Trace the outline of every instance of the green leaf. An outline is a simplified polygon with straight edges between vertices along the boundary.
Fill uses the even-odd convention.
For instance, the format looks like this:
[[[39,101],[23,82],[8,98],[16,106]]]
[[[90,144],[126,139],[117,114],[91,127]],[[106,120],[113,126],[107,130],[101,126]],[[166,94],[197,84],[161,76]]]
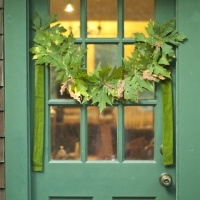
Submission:
[[[35,30],[40,29],[41,25],[41,18],[37,12],[34,14],[33,23],[33,29]]]
[[[107,94],[107,92],[105,88],[103,87],[102,87],[98,89],[94,91],[93,90],[92,99],[92,104],[96,104],[96,102],[99,107],[100,111],[101,113],[105,107],[106,109],[107,104],[112,105],[112,101],[111,100]]]
[[[134,36],[135,36],[135,40],[139,42],[145,42],[146,40],[146,38],[143,33],[135,33]]]
[[[131,84],[131,78],[129,77],[125,79],[124,84],[124,99],[133,101],[134,102],[138,102],[138,93],[136,89],[137,85],[138,84],[134,84],[133,81]]]
[[[166,55],[168,54],[169,55],[173,56],[175,54],[173,49],[172,46],[169,45],[165,43],[164,42],[161,46],[162,50],[162,53]]]
[[[145,28],[149,36],[155,35],[154,34],[154,25],[153,21],[150,20],[147,27]]]
[[[108,81],[109,80],[117,79],[117,80],[121,78],[122,76],[122,72],[124,68],[122,67],[114,67],[111,71],[109,75]]]
[[[160,65],[156,64],[154,66],[154,74],[156,74],[158,76],[162,75],[160,76],[171,78],[170,73],[171,75],[170,71],[169,71],[165,68]]]
[[[143,92],[143,89],[150,91],[153,91],[154,87],[150,81],[142,79],[142,78],[140,75],[138,78],[137,76],[137,81],[139,85],[141,91],[142,90]]]
[[[167,59],[166,55],[163,54],[158,63],[158,64],[165,65],[169,65],[168,59]]]
[[[66,71],[60,71],[57,75],[55,80],[57,81],[61,80],[61,82],[65,82],[67,80]]]
[[[83,81],[85,80],[78,79],[75,79],[75,83],[73,84],[72,89],[76,88],[77,92],[81,93],[79,94],[85,96],[87,97],[88,95],[89,97],[87,83]]]
[[[67,30],[56,22],[52,27],[52,23],[56,21],[56,15],[47,16],[43,21],[37,12],[33,20],[33,28],[35,29],[34,46],[30,50],[35,61],[35,65],[41,65],[51,67],[55,70],[56,80],[62,83],[61,91],[68,90],[69,93],[73,98],[81,103],[91,100],[92,104],[97,104],[101,111],[108,105],[112,105],[115,100],[129,100],[134,102],[138,102],[138,92],[142,92],[146,90],[152,91],[154,82],[158,82],[167,78],[170,78],[170,71],[166,68],[175,57],[175,51],[174,47],[177,46],[184,41],[186,37],[175,29],[175,20],[173,19],[161,24],[156,22],[150,21],[146,29],[148,34],[147,38],[143,33],[135,33],[134,50],[128,60],[123,59],[124,66],[116,67],[98,65],[93,73],[88,75],[86,69],[83,64],[83,60],[86,50],[80,50],[79,46],[75,44],[75,38],[71,32],[67,37],[63,34]]]
[[[55,14],[51,14],[53,15],[48,16],[50,15],[46,15],[44,21],[43,25],[41,26],[41,30],[44,30],[50,27],[51,24],[57,21],[57,19],[56,21],[57,15]]]
[[[184,34],[180,33],[178,33],[176,37],[176,39],[180,42],[184,41],[186,38],[186,36]]]
[[[175,30],[175,19],[170,19],[172,20],[169,20],[165,22],[160,25],[162,32],[161,30],[161,35],[162,37],[167,36],[167,35]]]
[[[69,65],[71,61],[71,57],[70,57],[69,53],[65,53],[67,54],[63,56],[63,63],[66,67],[67,66]]]

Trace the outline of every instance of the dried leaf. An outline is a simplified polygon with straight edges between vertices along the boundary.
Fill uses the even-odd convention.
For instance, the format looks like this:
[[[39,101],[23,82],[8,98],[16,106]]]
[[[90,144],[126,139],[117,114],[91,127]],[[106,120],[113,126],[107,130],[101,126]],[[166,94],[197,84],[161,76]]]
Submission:
[[[63,94],[67,89],[69,91],[71,88],[73,81],[71,77],[69,78],[68,79],[66,82],[62,83],[60,91],[60,94],[63,95]]]
[[[117,86],[117,98],[122,98],[123,97],[124,87],[124,81],[120,80],[119,79]]]
[[[145,80],[146,79],[152,81],[157,81],[157,76],[155,74],[151,74],[149,70],[145,70],[144,72],[143,70],[143,77],[141,77]]]

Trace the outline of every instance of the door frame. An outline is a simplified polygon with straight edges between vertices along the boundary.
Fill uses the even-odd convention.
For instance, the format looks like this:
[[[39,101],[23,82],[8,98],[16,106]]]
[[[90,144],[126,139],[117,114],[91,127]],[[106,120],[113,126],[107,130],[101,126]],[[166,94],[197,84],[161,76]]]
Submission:
[[[29,12],[30,0],[20,0],[16,1],[10,0],[4,0],[4,21],[5,43],[4,47],[5,65],[5,149],[6,175],[6,200],[13,200],[17,199],[24,200],[31,200],[31,167],[30,158],[31,154],[30,135],[30,104],[29,93],[30,89],[29,80],[29,34],[30,26]],[[195,106],[191,107],[189,102],[196,106],[200,101],[200,93],[197,93],[198,89],[200,69],[198,61],[198,46],[200,46],[200,40],[196,40],[200,35],[200,28],[196,28],[200,25],[200,16],[199,12],[200,0],[194,0],[190,1],[184,0],[176,0],[176,12],[177,28],[189,38],[177,51],[176,78],[176,95],[175,99],[176,105],[175,111],[176,137],[176,178],[177,200],[187,200],[192,198],[196,200],[200,194],[198,183],[200,179],[200,163],[195,160],[199,158],[200,150],[200,135],[198,132],[199,128],[200,116]],[[195,120],[191,124],[191,118]],[[39,3],[39,0],[34,1]]]
[[[5,154],[6,172],[5,176],[6,180],[6,199],[14,200],[17,197],[22,200],[31,200],[31,193],[30,158],[30,129],[29,123],[30,119],[28,87],[29,87],[27,74],[29,74],[28,62],[29,58],[28,45],[29,37],[28,33],[29,25],[28,0],[22,0],[16,1],[8,0],[4,0],[4,28],[5,38],[4,42],[5,74],[5,132],[7,136],[5,142]]]

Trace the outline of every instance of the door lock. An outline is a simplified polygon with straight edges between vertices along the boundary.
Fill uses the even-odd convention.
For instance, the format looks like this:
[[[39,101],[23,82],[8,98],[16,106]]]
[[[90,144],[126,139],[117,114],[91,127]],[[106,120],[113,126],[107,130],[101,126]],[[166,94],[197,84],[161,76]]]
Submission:
[[[165,173],[161,174],[161,175],[159,179],[161,185],[165,187],[170,187],[168,186],[172,185],[172,178],[169,174]]]

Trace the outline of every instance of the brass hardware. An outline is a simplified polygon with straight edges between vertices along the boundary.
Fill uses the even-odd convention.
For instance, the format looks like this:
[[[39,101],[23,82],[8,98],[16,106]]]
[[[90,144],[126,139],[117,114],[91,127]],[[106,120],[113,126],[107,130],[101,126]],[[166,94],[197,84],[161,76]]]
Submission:
[[[169,174],[165,173],[161,174],[161,175],[159,179],[160,182],[162,186],[167,187],[171,186],[172,184],[172,178]]]

